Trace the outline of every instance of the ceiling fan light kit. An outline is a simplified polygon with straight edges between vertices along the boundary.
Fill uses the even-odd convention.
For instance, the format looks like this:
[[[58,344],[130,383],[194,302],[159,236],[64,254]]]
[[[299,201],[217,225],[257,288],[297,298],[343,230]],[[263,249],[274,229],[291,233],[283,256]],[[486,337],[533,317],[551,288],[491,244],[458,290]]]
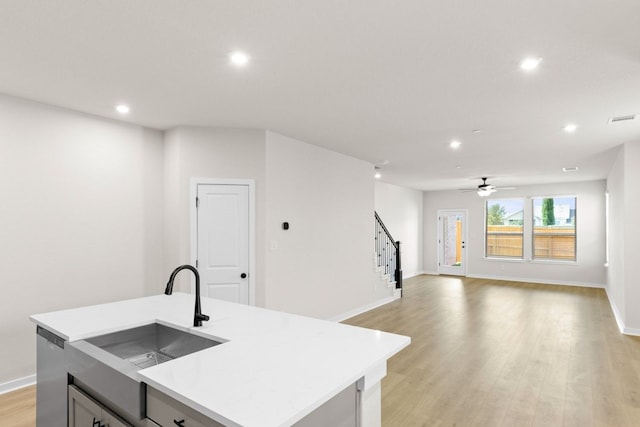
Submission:
[[[486,197],[490,195],[496,191],[496,187],[495,186],[491,184],[487,184],[486,180],[489,178],[484,177],[482,178],[483,182],[482,184],[478,185],[478,189],[477,194],[481,197]]]
[[[478,189],[477,194],[481,197],[486,197],[490,195],[496,191],[494,188],[486,188],[482,189]]]

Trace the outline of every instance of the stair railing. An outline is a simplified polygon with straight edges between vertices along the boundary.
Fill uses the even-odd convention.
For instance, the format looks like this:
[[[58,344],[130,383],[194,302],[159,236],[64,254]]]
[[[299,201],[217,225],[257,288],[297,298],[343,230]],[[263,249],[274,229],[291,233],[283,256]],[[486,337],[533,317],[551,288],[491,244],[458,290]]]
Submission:
[[[395,241],[377,213],[378,212],[374,212],[375,216],[375,251],[377,255],[377,266],[384,268],[384,272],[391,277],[393,270],[393,275],[396,285],[396,289],[400,289],[400,294],[402,297],[402,288],[403,290],[402,277],[401,260],[400,241]]]

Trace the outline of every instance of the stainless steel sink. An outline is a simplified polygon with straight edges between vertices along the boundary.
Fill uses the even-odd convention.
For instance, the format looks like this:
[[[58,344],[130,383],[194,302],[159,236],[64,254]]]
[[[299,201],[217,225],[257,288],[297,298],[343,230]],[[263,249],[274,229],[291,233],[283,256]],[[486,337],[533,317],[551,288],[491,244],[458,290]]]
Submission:
[[[199,336],[160,324],[155,323],[149,325],[125,330],[88,339],[85,341],[99,348],[124,360],[128,361],[142,369],[190,354],[220,344],[220,342]]]
[[[68,343],[65,347],[65,364],[67,371],[73,378],[73,382],[86,392],[133,420],[143,419],[146,415],[146,385],[138,380],[137,371],[178,358],[221,344],[221,342],[157,323],[129,329]]]

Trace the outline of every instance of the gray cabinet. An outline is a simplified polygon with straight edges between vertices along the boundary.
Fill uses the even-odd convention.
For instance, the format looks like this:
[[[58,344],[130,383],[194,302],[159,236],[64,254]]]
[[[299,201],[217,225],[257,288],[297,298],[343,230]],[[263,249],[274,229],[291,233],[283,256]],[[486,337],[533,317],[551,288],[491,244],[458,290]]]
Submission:
[[[359,392],[355,383],[346,388],[321,406],[306,416],[301,420],[293,425],[295,427],[359,427]]]
[[[223,427],[225,426],[209,418],[151,387],[147,386],[146,400],[147,404],[147,417],[162,427]],[[359,394],[356,384],[352,384],[334,397],[298,422],[293,425],[296,427],[359,427]]]
[[[87,395],[74,385],[69,385],[68,390],[68,427],[131,427],[131,425],[122,420],[103,406],[98,402]]]
[[[67,387],[68,381],[64,355],[65,340],[55,334],[37,325],[37,365],[36,412],[37,416],[36,425],[40,427],[61,427],[67,424]]]
[[[224,426],[196,411],[160,392],[147,385],[147,417],[162,427],[173,427],[177,426],[186,427],[224,427]]]

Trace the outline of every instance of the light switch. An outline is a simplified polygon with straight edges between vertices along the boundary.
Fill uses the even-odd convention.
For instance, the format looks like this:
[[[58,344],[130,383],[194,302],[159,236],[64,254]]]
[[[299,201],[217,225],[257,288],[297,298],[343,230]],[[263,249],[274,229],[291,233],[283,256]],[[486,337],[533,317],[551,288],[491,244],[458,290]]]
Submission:
[[[278,250],[278,241],[274,239],[273,239],[269,241],[269,249],[272,251]]]

